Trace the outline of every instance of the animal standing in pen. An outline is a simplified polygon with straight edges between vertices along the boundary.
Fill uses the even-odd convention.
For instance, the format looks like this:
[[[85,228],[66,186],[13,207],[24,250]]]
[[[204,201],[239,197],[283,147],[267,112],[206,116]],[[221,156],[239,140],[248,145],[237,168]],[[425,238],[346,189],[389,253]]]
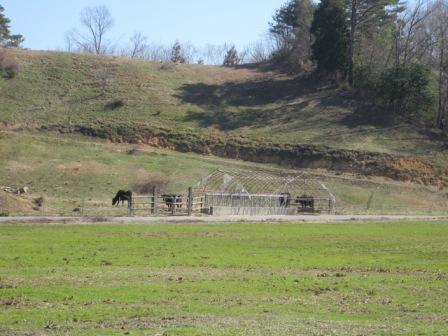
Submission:
[[[128,206],[132,204],[132,191],[119,190],[116,195],[112,200],[112,206],[119,205],[120,202],[122,202],[122,206],[123,206],[125,201],[129,202],[128,203]]]
[[[169,210],[173,210],[175,206],[177,208],[182,208],[182,202],[183,204],[182,195],[165,194],[163,195],[162,196],[163,200],[168,207]]]
[[[295,200],[295,203],[299,205],[298,211],[301,212],[314,212],[315,208],[315,201],[313,196],[310,196],[305,194],[299,197]]]
[[[290,204],[291,198],[291,194],[289,193],[282,193],[279,198],[280,207],[288,208]]]

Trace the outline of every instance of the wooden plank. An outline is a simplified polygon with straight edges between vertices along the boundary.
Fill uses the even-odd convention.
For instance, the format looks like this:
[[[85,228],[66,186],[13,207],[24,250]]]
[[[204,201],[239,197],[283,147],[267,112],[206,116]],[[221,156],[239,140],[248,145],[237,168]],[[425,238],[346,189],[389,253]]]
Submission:
[[[193,207],[193,188],[191,187],[189,187],[188,192],[188,201],[187,205],[188,209],[188,216],[190,216],[192,215]]]
[[[157,193],[157,189],[155,186],[153,189],[153,213],[156,217],[158,214],[158,204]]]

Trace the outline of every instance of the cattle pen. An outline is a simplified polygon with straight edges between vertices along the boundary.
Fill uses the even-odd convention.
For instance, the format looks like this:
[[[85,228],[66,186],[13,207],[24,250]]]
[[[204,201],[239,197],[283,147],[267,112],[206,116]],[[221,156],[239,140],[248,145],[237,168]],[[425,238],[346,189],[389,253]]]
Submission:
[[[167,215],[176,216],[207,215],[220,216],[235,215],[254,216],[312,214],[333,214],[335,210],[335,197],[323,183],[305,173],[287,173],[277,174],[262,170],[234,170],[218,169],[203,178],[183,193],[167,193],[154,187],[150,195],[135,195],[129,205],[129,215],[160,216]]]

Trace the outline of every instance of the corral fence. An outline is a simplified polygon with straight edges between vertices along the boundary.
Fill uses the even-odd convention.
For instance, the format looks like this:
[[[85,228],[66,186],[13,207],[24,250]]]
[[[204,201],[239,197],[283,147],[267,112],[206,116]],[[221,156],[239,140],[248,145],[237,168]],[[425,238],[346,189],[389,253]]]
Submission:
[[[146,195],[134,195],[134,202],[129,205],[112,206],[110,198],[101,196],[90,198],[86,196],[81,199],[48,197],[38,207],[35,201],[37,195],[27,194],[20,195],[24,205],[31,204],[28,208],[24,206],[11,210],[6,198],[0,198],[0,216],[45,216],[49,215],[99,217],[156,216],[167,216],[208,215],[223,216],[227,215],[256,216],[333,213],[340,215],[448,215],[448,190],[436,190],[432,187],[335,175],[314,175],[310,173],[277,175],[258,171],[231,171],[220,169],[205,177],[195,185],[176,194],[169,194],[157,189],[150,190]],[[284,202],[286,194],[289,201]]]
[[[189,216],[202,212],[203,201],[203,197],[194,197],[192,188],[189,188],[186,194],[174,194],[162,193],[157,190],[157,188],[153,188],[151,195],[138,195],[132,197],[132,201],[128,205],[128,211],[130,216]]]
[[[330,213],[334,213],[335,207],[335,202],[334,198],[318,198],[314,197],[289,199],[287,201],[284,194],[257,194],[241,193],[211,192],[199,193],[195,192],[193,188],[189,188],[185,194],[167,194],[159,192],[155,187],[150,195],[140,195],[134,196],[128,206],[128,214],[132,216],[175,216],[210,215],[222,216],[227,215],[245,215],[252,216],[275,215],[313,214]]]
[[[238,193],[230,193],[210,192],[204,194],[203,211],[213,215],[232,215],[255,216],[278,215],[316,214],[325,213],[334,213],[335,200],[331,198],[302,197],[298,197],[290,199],[286,199],[284,194],[260,194]]]

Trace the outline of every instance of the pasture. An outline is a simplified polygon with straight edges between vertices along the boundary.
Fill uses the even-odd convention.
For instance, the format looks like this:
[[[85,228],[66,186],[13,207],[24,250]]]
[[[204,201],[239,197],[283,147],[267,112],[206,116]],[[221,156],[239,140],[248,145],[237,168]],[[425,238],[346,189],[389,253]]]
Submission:
[[[263,223],[206,224],[178,224],[158,223],[143,225],[0,225],[0,334],[9,335],[307,335],[447,335],[448,328],[448,222],[397,222],[363,223],[352,222],[335,224]]]
[[[277,166],[221,158],[190,153],[181,153],[142,145],[114,144],[87,137],[39,132],[0,132],[0,156],[2,160],[0,167],[0,185],[30,187],[29,194],[13,199],[17,202],[5,202],[0,191],[0,213],[5,209],[11,216],[24,215],[79,215],[73,209],[84,206],[84,215],[101,216],[127,215],[127,208],[112,208],[111,201],[118,189],[132,190],[135,195],[148,195],[151,191],[148,185],[157,184],[161,192],[186,193],[188,187],[192,186],[205,176],[218,168],[225,169],[268,169],[277,172],[299,172],[281,169]],[[417,184],[402,183],[380,179],[370,179],[350,174],[339,174],[323,170],[308,170],[308,172],[324,183],[336,196],[336,212],[343,214],[445,214],[448,207],[448,193],[444,190],[440,191]],[[23,203],[40,197],[45,198],[44,207],[38,212]]]

